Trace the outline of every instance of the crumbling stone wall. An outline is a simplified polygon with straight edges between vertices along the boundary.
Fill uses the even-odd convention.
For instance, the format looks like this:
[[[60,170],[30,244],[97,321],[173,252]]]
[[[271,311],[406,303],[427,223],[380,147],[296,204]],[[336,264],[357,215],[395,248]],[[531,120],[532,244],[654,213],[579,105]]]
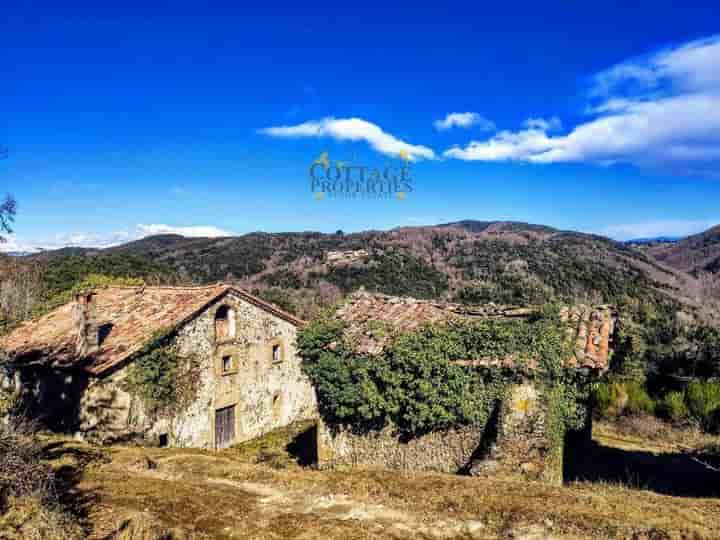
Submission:
[[[428,470],[453,473],[466,471],[475,476],[498,475],[545,481],[556,484],[562,483],[562,466],[563,446],[549,430],[548,409],[538,388],[531,381],[511,386],[496,415],[484,426],[471,426],[427,434],[404,442],[391,427],[368,433],[358,433],[347,427],[319,424],[317,439],[319,466],[325,468],[350,467],[379,467],[404,470]]]
[[[358,433],[346,426],[327,426],[320,420],[317,431],[318,466],[325,469],[349,467],[371,468],[376,467],[404,470],[417,470],[456,473],[468,466],[475,451],[481,444],[484,432],[484,426],[472,426],[431,433],[405,442],[391,425],[381,430],[364,433]]]
[[[557,484],[562,483],[562,470],[563,448],[562,441],[557,441],[551,429],[548,413],[548,405],[543,399],[537,386],[529,382],[511,386],[505,399],[501,404],[500,409],[497,438],[490,448],[487,456],[473,463],[469,473],[479,476],[490,475],[520,476],[527,479],[541,480]]]

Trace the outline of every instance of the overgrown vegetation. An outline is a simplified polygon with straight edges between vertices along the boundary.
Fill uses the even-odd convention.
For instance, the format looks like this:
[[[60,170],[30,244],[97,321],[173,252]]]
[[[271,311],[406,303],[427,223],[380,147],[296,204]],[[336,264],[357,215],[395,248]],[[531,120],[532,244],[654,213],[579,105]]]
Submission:
[[[33,424],[15,415],[0,419],[0,540],[23,540],[28,538],[68,540],[78,540],[85,537],[83,530],[67,512],[60,506],[55,488],[56,478],[52,468],[42,462],[43,448],[35,437]]]
[[[172,420],[178,414],[194,399],[200,375],[200,368],[194,357],[180,357],[175,346],[170,343],[169,336],[173,334],[173,329],[165,329],[157,332],[134,358],[128,369],[127,376],[124,383],[128,391],[142,400],[149,414],[164,416]]]
[[[172,331],[166,329],[157,332],[134,358],[128,369],[125,385],[128,391],[142,399],[150,410],[158,410],[167,408],[173,404],[177,396],[177,388],[176,381],[179,361],[175,349],[167,343],[167,337]]]
[[[610,372],[606,380],[595,388],[596,416],[612,419],[624,416],[650,414],[679,425],[690,424],[711,433],[720,432],[720,331],[716,328],[697,324],[675,304],[658,302],[651,299],[640,301],[626,298],[620,307],[621,317],[616,337]]]
[[[579,429],[584,419],[581,405],[585,390],[562,365],[568,354],[568,346],[556,312],[550,310],[532,321],[489,320],[425,325],[416,331],[394,336],[381,354],[372,356],[356,354],[356,344],[345,338],[343,322],[328,316],[320,317],[298,333],[297,346],[303,358],[303,368],[315,385],[321,413],[328,422],[352,425],[360,429],[375,429],[390,423],[409,437],[461,425],[485,423],[510,382],[524,376],[538,381],[558,420],[557,428],[559,438],[566,425]],[[453,362],[467,359],[512,359],[512,368],[479,370]]]

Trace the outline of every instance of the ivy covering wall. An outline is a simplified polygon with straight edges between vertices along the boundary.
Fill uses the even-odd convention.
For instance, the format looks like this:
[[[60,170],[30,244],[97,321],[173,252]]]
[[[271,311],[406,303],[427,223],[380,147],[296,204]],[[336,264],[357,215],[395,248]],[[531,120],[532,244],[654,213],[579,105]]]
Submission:
[[[142,400],[148,413],[156,417],[165,417],[171,419],[184,410],[194,400],[199,382],[201,367],[194,357],[180,357],[172,341],[173,329],[165,329],[156,333],[136,356],[129,367],[124,383],[125,389]]]
[[[579,429],[585,420],[586,380],[575,372],[564,367],[564,360],[569,357],[570,347],[556,309],[550,308],[529,320],[488,320],[427,324],[412,332],[391,336],[381,354],[372,356],[357,354],[355,344],[345,339],[344,323],[329,315],[319,317],[298,333],[297,343],[303,362],[303,369],[315,385],[321,414],[326,423],[348,425],[361,430],[379,429],[390,422],[408,437],[469,424],[486,424],[498,400],[502,399],[509,385],[522,379],[536,381],[544,399],[554,437],[562,438],[566,428]],[[500,359],[513,357],[513,367],[497,368],[475,368],[459,365],[452,361],[474,359]],[[392,331],[378,326],[369,330],[376,334]]]

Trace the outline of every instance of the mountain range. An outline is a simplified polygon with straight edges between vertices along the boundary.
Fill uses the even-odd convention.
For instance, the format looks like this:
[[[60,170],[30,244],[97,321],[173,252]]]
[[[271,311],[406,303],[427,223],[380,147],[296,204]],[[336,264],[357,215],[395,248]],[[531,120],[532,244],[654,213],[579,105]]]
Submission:
[[[720,268],[720,227],[671,244],[658,242],[642,249],[600,236],[556,229],[548,226],[518,222],[467,220],[431,226],[403,227],[385,231],[325,234],[316,232],[272,233],[252,233],[237,237],[189,238],[177,235],[153,236],[108,249],[67,248],[22,257],[44,265],[59,287],[67,280],[89,273],[138,276],[179,283],[205,283],[228,280],[275,297],[270,299],[293,306],[304,315],[360,287],[385,293],[475,303],[488,302],[522,304],[553,301],[622,302],[631,299],[676,304],[696,313],[713,314],[720,294],[715,275]]]

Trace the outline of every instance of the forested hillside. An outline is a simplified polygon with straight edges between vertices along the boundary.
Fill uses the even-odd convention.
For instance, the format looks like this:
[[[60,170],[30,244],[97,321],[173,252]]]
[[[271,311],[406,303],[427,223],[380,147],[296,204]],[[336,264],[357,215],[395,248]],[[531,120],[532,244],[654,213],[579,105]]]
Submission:
[[[676,269],[696,274],[703,271],[708,271],[714,273],[720,272],[720,226],[716,226],[701,233],[686,238],[673,244],[655,246],[648,249],[648,253],[658,260]]]
[[[401,228],[389,231],[372,231],[352,234],[290,233],[271,234],[259,233],[227,238],[187,238],[171,235],[151,237],[107,250],[63,250],[29,257],[48,264],[48,284],[54,288],[82,274],[84,267],[88,272],[198,283],[232,280],[252,289],[276,288],[291,291],[321,291],[326,296],[337,296],[361,287],[385,293],[453,300],[470,303],[493,302],[522,304],[564,300],[616,303],[629,298],[679,302],[695,308],[701,307],[709,298],[700,281],[686,274],[661,265],[646,254],[605,238],[522,223],[466,221],[432,227]]]

